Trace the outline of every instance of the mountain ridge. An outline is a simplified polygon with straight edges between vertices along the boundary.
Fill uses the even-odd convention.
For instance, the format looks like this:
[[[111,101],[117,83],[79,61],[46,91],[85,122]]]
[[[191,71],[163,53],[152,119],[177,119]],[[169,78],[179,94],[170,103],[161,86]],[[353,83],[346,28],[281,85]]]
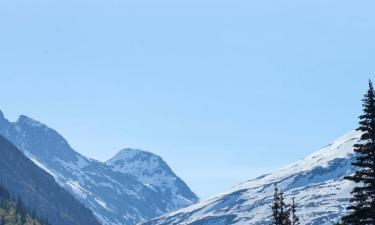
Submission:
[[[249,224],[256,225],[266,224],[270,222],[271,210],[269,206],[272,200],[274,184],[284,191],[286,200],[290,201],[292,197],[296,198],[297,206],[302,225],[330,225],[339,220],[346,212],[346,207],[349,203],[350,195],[353,185],[350,181],[343,180],[343,177],[352,174],[355,169],[351,164],[355,157],[353,150],[353,145],[358,142],[361,133],[353,130],[320,150],[309,155],[303,159],[282,168],[273,172],[245,182],[240,183],[229,190],[213,197],[187,207],[151,220],[140,224],[145,225],[165,225],[170,224],[193,225],[228,225],[232,224],[239,225]]]
[[[29,158],[36,164],[50,174],[63,187],[94,212],[95,216],[105,225],[131,225],[177,209],[197,201],[197,197],[181,179],[181,192],[165,191],[161,188],[142,183],[135,175],[125,171],[116,171],[109,165],[103,162],[88,158],[75,151],[69,144],[56,130],[52,129],[40,122],[29,117],[22,115],[14,122],[9,122],[1,112],[0,119],[0,135],[3,135],[13,143]],[[181,197],[177,203],[173,200],[173,194],[179,194]],[[174,179],[174,177],[169,177],[169,179]]]
[[[0,174],[2,185],[4,185],[16,195],[22,198],[26,206],[36,210],[40,217],[44,217],[48,216],[50,222],[56,225],[100,225],[90,210],[86,208],[68,192],[56,183],[52,176],[35,164],[29,159],[9,141],[7,139],[0,135],[0,153],[3,157],[0,157]]]

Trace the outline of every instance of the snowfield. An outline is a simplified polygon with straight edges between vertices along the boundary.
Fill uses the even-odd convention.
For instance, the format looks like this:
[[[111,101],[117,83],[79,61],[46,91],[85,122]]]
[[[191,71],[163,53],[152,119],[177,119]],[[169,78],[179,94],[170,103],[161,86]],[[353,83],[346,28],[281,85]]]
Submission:
[[[272,173],[264,175],[258,178],[244,182],[234,187],[230,190],[219,195],[198,203],[141,224],[144,225],[227,225],[231,224],[242,225],[261,225],[268,224],[270,220],[271,211],[269,206],[272,200],[275,184],[285,192],[286,201],[290,201],[292,197],[295,197],[298,207],[298,213],[300,217],[302,225],[331,225],[346,213],[346,207],[349,203],[350,193],[353,187],[353,183],[342,179],[345,176],[350,175],[355,171],[351,164],[354,159],[353,145],[358,142],[361,134],[356,130],[345,135],[329,145],[302,160],[292,164]]]

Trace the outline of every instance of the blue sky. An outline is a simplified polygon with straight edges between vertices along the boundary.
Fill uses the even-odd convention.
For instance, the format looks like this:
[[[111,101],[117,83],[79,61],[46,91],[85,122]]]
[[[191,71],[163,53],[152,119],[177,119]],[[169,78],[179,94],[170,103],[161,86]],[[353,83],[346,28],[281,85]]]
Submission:
[[[0,107],[9,119],[15,120],[19,114],[26,114],[58,130],[76,150],[87,156],[104,161],[124,147],[142,148],[161,155],[179,176],[184,179],[199,196],[204,197],[223,191],[239,182],[247,180],[299,159],[327,144],[357,126],[357,117],[361,111],[361,98],[366,89],[367,79],[375,76],[375,28],[374,1],[357,2],[341,0],[328,1],[324,0],[304,1],[192,0],[170,1],[139,0],[135,1],[117,0],[96,1],[70,0],[60,1],[48,0],[2,0],[0,4]]]

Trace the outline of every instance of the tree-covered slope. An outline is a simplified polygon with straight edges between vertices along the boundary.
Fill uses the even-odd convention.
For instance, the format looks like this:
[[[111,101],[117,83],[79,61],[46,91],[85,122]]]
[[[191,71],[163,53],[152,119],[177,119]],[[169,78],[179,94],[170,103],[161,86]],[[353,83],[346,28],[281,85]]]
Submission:
[[[48,217],[40,217],[36,215],[34,211],[29,208],[25,206],[21,198],[17,198],[10,193],[9,190],[4,187],[3,184],[0,184],[0,225],[52,225],[48,221]]]

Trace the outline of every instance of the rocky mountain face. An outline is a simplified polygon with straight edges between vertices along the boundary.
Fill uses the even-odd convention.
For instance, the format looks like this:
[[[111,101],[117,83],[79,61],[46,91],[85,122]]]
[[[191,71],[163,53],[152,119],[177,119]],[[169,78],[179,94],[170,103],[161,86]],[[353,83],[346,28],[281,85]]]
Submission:
[[[324,148],[300,161],[285,167],[277,171],[240,184],[234,187],[230,190],[222,194],[141,224],[144,225],[227,225],[231,224],[242,225],[248,224],[257,225],[269,224],[271,212],[270,206],[274,191],[275,184],[285,192],[286,201],[290,201],[293,196],[296,200],[302,225],[331,225],[346,213],[346,208],[349,202],[350,192],[353,187],[353,183],[343,179],[344,176],[350,175],[355,171],[351,164],[355,157],[353,150],[353,145],[359,141],[360,133],[354,131],[342,137]]]
[[[21,197],[26,206],[36,211],[39,217],[48,217],[49,222],[55,225],[99,225],[99,223],[90,210],[86,208],[69,193],[58,184],[55,181],[52,176],[36,165],[11,143],[6,139],[0,135],[0,175],[1,183],[16,196]]]
[[[110,161],[104,163],[85,157],[74,151],[65,139],[54,130],[41,123],[26,116],[20,116],[16,122],[9,122],[0,112],[0,133],[14,144],[30,159],[54,178],[58,184],[67,190],[86,206],[93,211],[95,216],[105,225],[132,225],[180,208],[195,203],[198,199],[185,183],[175,175],[161,158],[150,153],[133,151],[128,150],[122,151]]]

